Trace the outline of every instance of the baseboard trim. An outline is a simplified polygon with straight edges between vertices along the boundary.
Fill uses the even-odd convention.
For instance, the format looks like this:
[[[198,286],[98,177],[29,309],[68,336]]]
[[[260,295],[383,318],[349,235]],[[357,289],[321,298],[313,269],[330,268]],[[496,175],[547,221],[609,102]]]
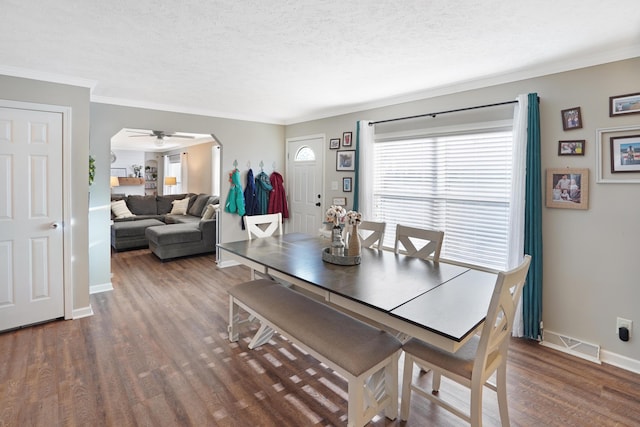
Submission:
[[[91,316],[94,314],[91,305],[89,305],[89,306],[77,309],[72,310],[72,319],[74,320],[82,318]]]
[[[605,363],[636,373],[640,374],[640,360],[633,359],[622,355],[604,350],[601,350],[601,360]]]
[[[95,285],[90,286],[90,294],[94,294],[104,292],[111,291],[114,289],[112,284],[113,283],[109,282],[107,283]]]

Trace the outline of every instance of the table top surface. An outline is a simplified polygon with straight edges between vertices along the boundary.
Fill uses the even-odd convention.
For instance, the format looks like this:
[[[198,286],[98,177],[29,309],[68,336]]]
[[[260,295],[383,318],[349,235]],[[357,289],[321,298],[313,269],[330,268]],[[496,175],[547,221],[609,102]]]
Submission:
[[[280,236],[218,244],[222,249],[325,290],[365,305],[459,342],[484,321],[496,278],[495,274],[443,262],[435,262],[393,253],[389,251],[362,248],[361,263],[353,266],[337,265],[322,261],[322,250],[331,244],[327,239],[299,233],[291,233]]]

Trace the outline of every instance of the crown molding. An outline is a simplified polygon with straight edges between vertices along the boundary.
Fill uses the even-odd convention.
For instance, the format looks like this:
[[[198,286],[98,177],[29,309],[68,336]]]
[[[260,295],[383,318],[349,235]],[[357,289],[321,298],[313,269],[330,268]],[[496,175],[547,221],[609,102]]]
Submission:
[[[78,77],[35,70],[9,66],[0,65],[0,74],[15,77],[24,78],[41,81],[89,88],[92,92],[97,84],[97,81],[89,79],[80,78]]]

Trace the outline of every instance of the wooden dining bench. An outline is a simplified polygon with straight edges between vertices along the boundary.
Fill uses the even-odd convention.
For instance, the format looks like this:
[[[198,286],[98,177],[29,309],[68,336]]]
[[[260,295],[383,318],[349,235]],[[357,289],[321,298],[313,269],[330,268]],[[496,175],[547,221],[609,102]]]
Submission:
[[[322,303],[303,295],[272,280],[260,279],[236,285],[229,290],[230,299],[228,332],[230,341],[237,342],[239,326],[242,322],[239,307],[261,322],[260,329],[248,347],[255,348],[269,341],[272,334],[276,331],[343,376],[348,382],[348,426],[363,426],[384,409],[386,417],[393,420],[397,417],[398,405],[398,360],[402,344],[389,333],[379,330]]]

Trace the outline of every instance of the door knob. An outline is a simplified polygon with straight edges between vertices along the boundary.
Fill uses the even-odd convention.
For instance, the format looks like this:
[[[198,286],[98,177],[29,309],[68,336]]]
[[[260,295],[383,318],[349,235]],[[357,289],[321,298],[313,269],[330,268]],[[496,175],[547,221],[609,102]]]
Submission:
[[[58,227],[58,223],[55,223],[55,222],[51,224],[50,227],[52,229],[57,229]]]
[[[315,206],[320,207],[321,205],[320,201],[319,203],[318,201],[315,205]]]

